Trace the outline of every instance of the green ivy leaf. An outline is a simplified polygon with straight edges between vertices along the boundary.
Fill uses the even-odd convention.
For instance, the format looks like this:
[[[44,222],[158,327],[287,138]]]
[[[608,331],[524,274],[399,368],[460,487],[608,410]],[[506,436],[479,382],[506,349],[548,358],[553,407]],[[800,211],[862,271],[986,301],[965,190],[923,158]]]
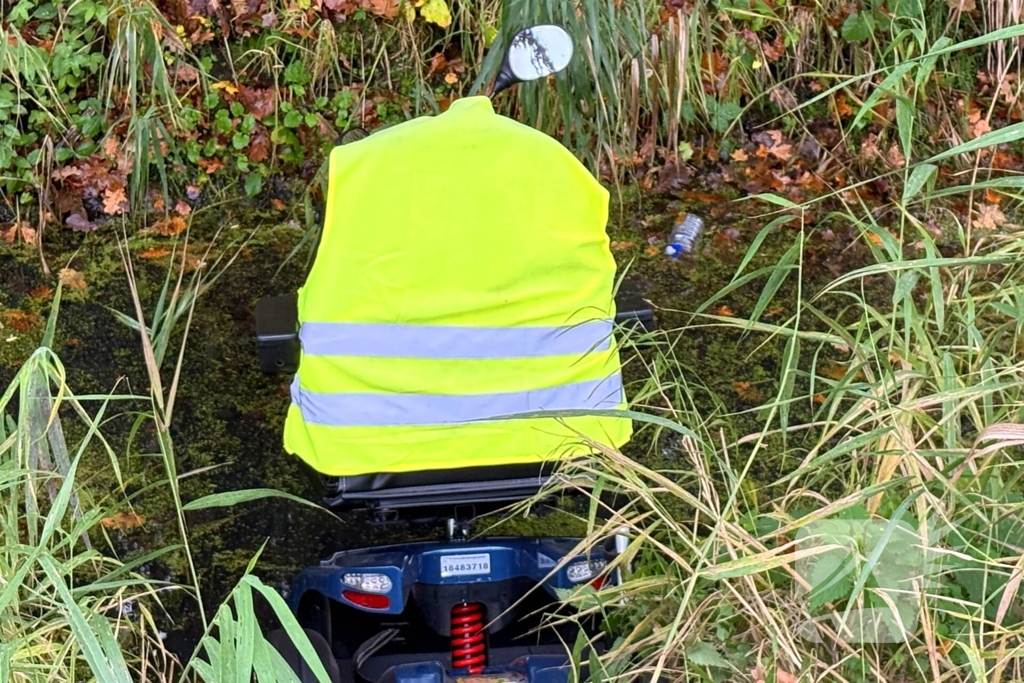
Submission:
[[[285,115],[283,122],[286,127],[291,128],[297,128],[302,122],[303,116],[296,110],[293,109]]]
[[[249,197],[254,196],[260,192],[263,184],[263,178],[257,173],[250,173],[246,178],[244,185],[245,192]]]

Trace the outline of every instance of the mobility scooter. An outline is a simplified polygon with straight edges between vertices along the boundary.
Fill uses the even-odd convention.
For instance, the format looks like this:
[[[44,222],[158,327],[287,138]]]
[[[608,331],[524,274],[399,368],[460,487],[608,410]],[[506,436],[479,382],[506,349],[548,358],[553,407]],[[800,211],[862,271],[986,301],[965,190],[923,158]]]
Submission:
[[[431,518],[446,525],[448,539],[341,551],[297,575],[287,599],[325,669],[314,673],[282,629],[268,636],[303,681],[382,683],[567,683],[573,643],[600,648],[586,620],[554,622],[544,617],[560,609],[559,592],[588,584],[597,589],[617,579],[607,566],[619,551],[615,541],[584,553],[572,538],[473,538],[472,519],[542,493],[561,461],[593,451],[596,444],[618,448],[631,437],[632,422],[615,412],[625,406],[615,325],[653,325],[652,312],[635,291],[618,289],[606,226],[609,194],[561,144],[542,133],[492,111],[491,96],[517,83],[545,78],[565,69],[574,53],[570,35],[557,25],[527,27],[512,38],[489,97],[464,97],[440,115],[420,118],[338,145],[331,153],[324,224],[311,269],[299,294],[262,299],[255,308],[259,358],[265,373],[294,373],[284,446],[314,474],[328,506],[339,511],[364,510],[378,520]]]

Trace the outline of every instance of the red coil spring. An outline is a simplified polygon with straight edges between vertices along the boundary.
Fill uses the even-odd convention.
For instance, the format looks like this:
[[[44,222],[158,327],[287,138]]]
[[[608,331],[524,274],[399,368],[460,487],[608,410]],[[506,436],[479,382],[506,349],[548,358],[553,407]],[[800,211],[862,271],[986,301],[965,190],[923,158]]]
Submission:
[[[485,641],[484,624],[484,607],[478,603],[465,604],[453,606],[451,617],[451,627],[452,636],[451,641],[453,668],[458,669],[466,669],[471,674],[479,674],[485,670],[487,663],[487,646]]]

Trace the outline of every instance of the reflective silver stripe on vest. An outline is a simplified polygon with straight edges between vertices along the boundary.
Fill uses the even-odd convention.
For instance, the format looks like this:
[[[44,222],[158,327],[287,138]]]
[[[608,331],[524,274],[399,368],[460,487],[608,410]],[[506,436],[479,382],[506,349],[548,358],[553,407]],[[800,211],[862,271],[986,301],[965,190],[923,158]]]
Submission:
[[[561,327],[475,327],[384,324],[307,322],[302,324],[300,332],[303,353],[308,355],[440,359],[498,359],[574,355],[610,349],[613,324],[612,320],[599,320]]]
[[[603,410],[619,408],[624,399],[621,375],[617,373],[609,378],[522,392],[464,395],[391,394],[385,393],[320,393],[301,389],[297,375],[291,386],[291,400],[299,408],[305,423],[337,427],[426,426],[493,420],[530,412],[568,410]]]

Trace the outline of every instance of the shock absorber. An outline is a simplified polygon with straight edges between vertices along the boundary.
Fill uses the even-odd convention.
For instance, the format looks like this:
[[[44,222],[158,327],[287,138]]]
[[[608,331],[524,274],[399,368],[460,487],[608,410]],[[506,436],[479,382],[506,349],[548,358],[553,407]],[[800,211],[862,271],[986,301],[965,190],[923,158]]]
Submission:
[[[484,606],[479,603],[463,603],[452,608],[451,619],[451,643],[453,668],[467,670],[471,674],[478,674],[484,671],[487,665],[487,647],[484,629]]]

